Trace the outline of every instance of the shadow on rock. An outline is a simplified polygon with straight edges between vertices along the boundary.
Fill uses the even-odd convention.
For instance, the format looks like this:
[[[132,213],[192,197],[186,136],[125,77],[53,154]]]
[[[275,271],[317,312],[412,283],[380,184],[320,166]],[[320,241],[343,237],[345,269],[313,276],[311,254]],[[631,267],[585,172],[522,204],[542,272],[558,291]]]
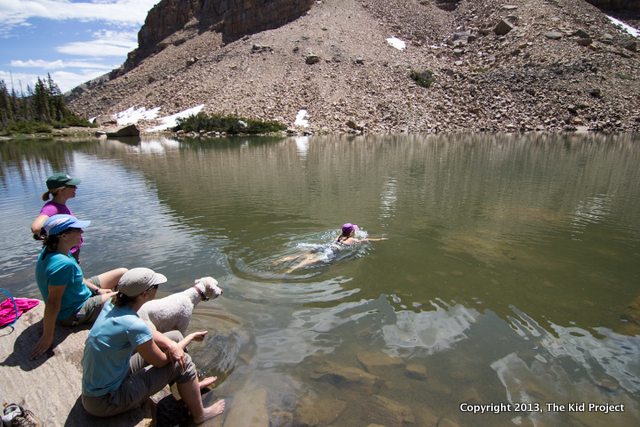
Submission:
[[[104,427],[117,426],[128,427],[154,425],[157,427],[170,427],[187,424],[188,412],[184,406],[170,393],[168,387],[166,389],[145,402],[141,407],[116,416],[102,418],[93,416],[86,412],[81,401],[81,397],[78,397],[65,422],[64,427],[83,427],[87,426],[98,427]],[[156,424],[153,424],[152,420],[156,420]]]
[[[29,356],[35,345],[42,335],[43,327],[43,321],[41,320],[36,323],[29,326],[20,333],[16,338],[14,342],[13,351],[4,361],[0,362],[0,366],[18,366],[24,371],[30,371],[37,368],[47,361],[48,359],[56,354],[56,348],[71,335],[90,329],[90,325],[86,325],[70,328],[57,325],[54,333],[53,346],[42,356],[36,360],[29,360]],[[82,355],[82,349],[69,355],[74,362],[80,362]],[[84,334],[82,334],[82,341],[84,341]],[[17,333],[14,329],[11,333]]]

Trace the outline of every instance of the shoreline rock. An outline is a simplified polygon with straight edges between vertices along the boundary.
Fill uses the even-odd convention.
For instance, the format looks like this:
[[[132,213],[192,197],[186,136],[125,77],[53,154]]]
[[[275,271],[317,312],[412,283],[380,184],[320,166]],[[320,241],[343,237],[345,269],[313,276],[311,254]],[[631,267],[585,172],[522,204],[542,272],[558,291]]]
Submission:
[[[2,386],[2,398],[4,402],[18,404],[31,411],[48,427],[109,427],[115,425],[146,427],[150,425],[153,418],[158,414],[162,417],[175,417],[176,407],[181,412],[180,406],[167,387],[152,397],[154,404],[147,402],[140,408],[115,417],[99,418],[89,415],[83,408],[80,400],[82,372],[81,362],[85,340],[91,327],[66,328],[58,325],[55,331],[53,348],[39,359],[30,361],[28,356],[42,333],[42,321],[45,303],[41,302],[37,306],[24,313],[13,326],[0,328],[0,382]]]

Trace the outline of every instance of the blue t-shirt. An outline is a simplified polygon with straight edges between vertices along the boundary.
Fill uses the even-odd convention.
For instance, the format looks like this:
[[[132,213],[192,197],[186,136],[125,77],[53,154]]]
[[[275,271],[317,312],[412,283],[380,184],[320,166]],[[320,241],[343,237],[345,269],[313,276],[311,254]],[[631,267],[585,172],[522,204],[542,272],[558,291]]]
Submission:
[[[36,267],[36,277],[37,285],[44,300],[46,303],[49,293],[49,286],[66,286],[61,301],[61,305],[57,320],[61,320],[70,316],[80,309],[86,301],[92,296],[92,291],[83,283],[83,274],[81,269],[77,262],[70,253],[66,255],[59,252],[47,252],[46,247],[42,252],[38,259]]]
[[[130,306],[116,307],[109,301],[104,306],[92,328],[86,341],[82,362],[83,371],[82,386],[82,395],[90,397],[102,396],[118,389],[129,373],[129,362],[134,349],[138,346],[152,339],[152,332],[149,327]]]

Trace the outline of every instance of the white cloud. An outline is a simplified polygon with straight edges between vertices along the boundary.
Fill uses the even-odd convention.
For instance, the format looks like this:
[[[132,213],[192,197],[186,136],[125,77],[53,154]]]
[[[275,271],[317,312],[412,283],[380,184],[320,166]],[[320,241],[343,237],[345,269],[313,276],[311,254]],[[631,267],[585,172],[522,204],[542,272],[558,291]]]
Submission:
[[[111,69],[115,68],[119,65],[114,65],[108,66],[104,64],[81,61],[66,61],[58,60],[54,61],[36,60],[20,61],[22,60],[14,60],[10,63],[12,67],[25,68],[39,68],[55,70],[57,69],[72,68],[98,69],[102,70],[108,67]]]
[[[102,21],[133,26],[140,26],[144,21],[148,12],[159,0],[124,0],[81,2],[73,2],[66,0],[0,0],[0,25],[6,29],[18,25],[23,25],[28,19],[35,18],[58,20],[65,20],[72,19],[84,21]]]
[[[114,68],[106,65],[103,68],[81,69],[77,72],[61,71],[57,71],[50,73],[53,80],[60,88],[62,92],[66,92],[75,87],[85,82],[100,76],[112,70]],[[27,86],[34,87],[38,77],[45,79],[47,72],[41,74],[25,73],[11,73],[7,71],[0,70],[0,80],[4,80],[8,88],[11,92],[13,82],[16,91],[20,92],[20,85],[22,85],[22,89],[26,94]]]
[[[132,31],[126,31],[120,32],[103,30],[93,34],[94,39],[89,41],[74,42],[61,46],[56,47],[56,50],[61,53],[72,55],[97,57],[112,56],[126,57],[129,52],[138,47],[137,40],[137,33]]]
[[[118,62],[126,58],[128,53],[137,47],[137,32],[144,21],[148,12],[160,0],[83,0],[75,2],[68,0],[0,0],[0,38],[11,39],[11,43],[20,46],[23,31],[29,27],[33,28],[39,25],[31,19],[42,19],[54,21],[67,21],[63,24],[72,30],[74,22],[97,22],[95,26],[119,29],[116,31],[104,29],[54,48],[63,59],[65,54],[77,56],[79,60],[69,60],[50,58],[46,60],[21,58],[13,60],[5,57],[4,61],[19,72],[13,73],[6,69],[0,71],[0,77],[11,90],[13,80],[16,90],[20,90],[20,83],[25,92],[27,85],[32,87],[39,77],[46,77],[48,72],[61,89],[65,92],[87,81],[111,71],[119,65],[105,65],[100,58],[109,58],[108,62]],[[41,73],[21,72],[30,68],[41,69]],[[48,57],[49,55],[36,53],[32,56]],[[48,37],[42,32],[41,37]]]

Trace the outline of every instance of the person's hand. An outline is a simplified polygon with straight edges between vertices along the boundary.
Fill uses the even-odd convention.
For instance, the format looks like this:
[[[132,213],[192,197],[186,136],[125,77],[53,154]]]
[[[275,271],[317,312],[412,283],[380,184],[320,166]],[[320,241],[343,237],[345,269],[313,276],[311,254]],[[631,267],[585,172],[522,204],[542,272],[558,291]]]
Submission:
[[[183,371],[186,367],[186,358],[183,349],[176,344],[170,346],[167,350],[167,355],[171,362],[178,362]]]
[[[117,293],[113,291],[110,289],[106,289],[100,288],[98,289],[97,290],[97,294],[100,295],[106,295],[111,296],[116,294]]]
[[[196,332],[189,335],[190,340],[197,341],[195,342],[199,342],[203,341],[204,338],[208,332],[209,331],[198,331],[200,332]]]
[[[43,354],[51,348],[53,341],[53,336],[45,336],[43,335],[38,341],[35,347],[31,353],[29,357],[30,360],[38,359]]]
[[[385,237],[383,237],[379,239],[380,241],[387,240],[389,239]]]

